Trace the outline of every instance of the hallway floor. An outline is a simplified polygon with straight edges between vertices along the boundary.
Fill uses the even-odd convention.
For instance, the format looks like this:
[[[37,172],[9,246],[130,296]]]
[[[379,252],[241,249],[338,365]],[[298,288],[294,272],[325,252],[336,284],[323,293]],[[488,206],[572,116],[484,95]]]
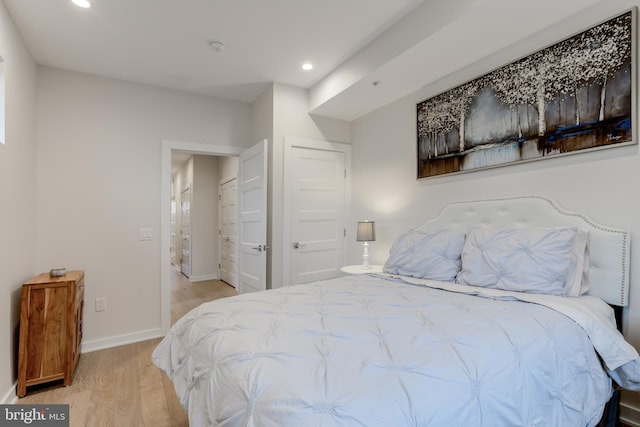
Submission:
[[[171,306],[171,325],[177,320],[192,309],[205,302],[228,296],[237,295],[237,291],[230,285],[220,280],[211,280],[191,283],[183,274],[176,269],[171,268],[171,293],[172,297]]]

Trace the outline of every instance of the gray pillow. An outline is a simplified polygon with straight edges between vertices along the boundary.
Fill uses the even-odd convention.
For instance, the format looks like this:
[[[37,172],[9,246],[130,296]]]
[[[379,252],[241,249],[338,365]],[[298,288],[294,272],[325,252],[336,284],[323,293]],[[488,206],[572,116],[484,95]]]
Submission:
[[[438,232],[430,233],[425,233],[417,231],[411,231],[404,233],[397,238],[390,250],[390,255],[385,264],[383,271],[392,274],[396,274],[425,279],[453,282],[460,270],[461,262],[461,253],[465,238],[465,233],[460,231],[443,230]]]

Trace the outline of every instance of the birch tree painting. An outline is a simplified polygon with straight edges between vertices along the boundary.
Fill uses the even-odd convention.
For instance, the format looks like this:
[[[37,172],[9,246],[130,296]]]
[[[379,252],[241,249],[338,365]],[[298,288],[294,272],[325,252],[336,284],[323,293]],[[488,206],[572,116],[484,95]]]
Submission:
[[[633,45],[632,28],[635,9],[471,81],[419,103],[417,109],[418,178],[495,166],[526,160],[538,159],[590,149],[632,143],[632,88],[635,65],[632,60]]]

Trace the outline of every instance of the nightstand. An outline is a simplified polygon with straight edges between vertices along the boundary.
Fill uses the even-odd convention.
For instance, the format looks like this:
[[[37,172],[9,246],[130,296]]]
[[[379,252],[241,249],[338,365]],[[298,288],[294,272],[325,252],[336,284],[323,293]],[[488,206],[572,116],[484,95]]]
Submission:
[[[370,265],[370,269],[365,269],[360,265],[347,265],[349,266],[344,266],[340,269],[344,274],[351,275],[363,274],[370,273],[382,273],[383,269],[383,265]]]
[[[66,387],[71,384],[74,371],[79,359],[81,350],[84,297],[84,272],[80,270],[66,272],[63,276],[52,276],[48,273],[42,273],[23,284],[21,301],[17,396],[22,397],[26,395],[27,387],[61,379]]]

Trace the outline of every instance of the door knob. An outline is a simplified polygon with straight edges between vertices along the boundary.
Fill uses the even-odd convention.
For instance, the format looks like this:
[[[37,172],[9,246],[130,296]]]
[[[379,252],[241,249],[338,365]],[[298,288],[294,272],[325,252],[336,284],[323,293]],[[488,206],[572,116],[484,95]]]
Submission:
[[[293,244],[293,248],[296,249],[298,249],[306,246],[306,245],[299,242],[294,242]]]

